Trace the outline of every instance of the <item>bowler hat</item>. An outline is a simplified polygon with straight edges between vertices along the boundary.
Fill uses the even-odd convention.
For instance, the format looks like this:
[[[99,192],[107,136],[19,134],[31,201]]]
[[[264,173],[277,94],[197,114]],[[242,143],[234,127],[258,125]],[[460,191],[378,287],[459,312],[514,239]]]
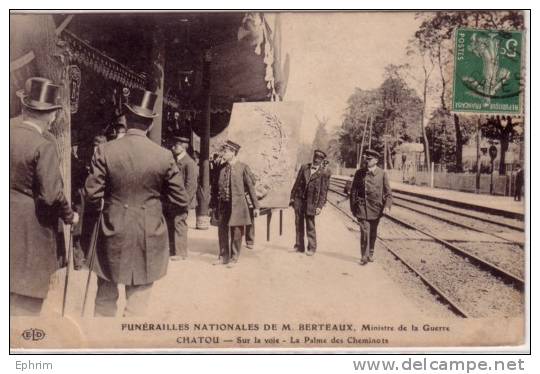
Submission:
[[[124,104],[131,112],[141,117],[148,118],[154,118],[158,116],[158,114],[154,112],[154,108],[157,97],[158,96],[150,91],[136,89],[132,90],[129,96],[129,102]]]
[[[23,105],[28,108],[39,111],[49,111],[58,109],[62,107],[58,102],[60,91],[60,86],[54,84],[51,80],[40,77],[30,77],[25,84],[25,89],[17,91],[17,96],[19,96]]]
[[[321,150],[318,149],[314,151],[314,155],[318,155],[324,158],[326,158],[327,154],[326,156],[326,153]]]
[[[379,159],[380,157],[379,153],[371,149],[369,149],[365,151],[365,154],[366,158],[375,158]]]
[[[230,140],[227,140],[223,146],[224,148],[228,148],[234,151],[234,152],[238,152],[241,147],[240,145]]]

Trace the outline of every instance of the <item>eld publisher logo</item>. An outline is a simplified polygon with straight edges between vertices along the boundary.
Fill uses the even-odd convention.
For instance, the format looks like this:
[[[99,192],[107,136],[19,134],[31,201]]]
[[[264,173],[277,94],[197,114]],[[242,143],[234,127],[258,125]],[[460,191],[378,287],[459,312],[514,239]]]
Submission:
[[[36,329],[32,328],[26,330],[22,332],[22,337],[26,340],[38,341],[44,339],[45,335],[46,335],[44,331],[40,329]]]

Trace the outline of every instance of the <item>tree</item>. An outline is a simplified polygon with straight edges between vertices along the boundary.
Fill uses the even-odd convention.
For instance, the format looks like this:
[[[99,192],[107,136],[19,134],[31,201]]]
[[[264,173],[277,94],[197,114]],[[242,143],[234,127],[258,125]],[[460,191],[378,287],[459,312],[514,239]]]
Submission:
[[[361,142],[366,124],[368,124],[365,139],[364,150],[371,144],[371,148],[381,153],[384,151],[384,136],[389,135],[388,146],[390,150],[400,141],[416,140],[420,133],[422,101],[415,92],[402,77],[404,66],[390,65],[385,68],[385,79],[379,88],[371,90],[365,90],[357,88],[348,100],[348,106],[341,126],[332,138],[336,141],[332,147],[339,155],[340,160],[350,167],[356,166],[358,154],[358,146]]]
[[[522,12],[516,11],[456,11],[450,12],[442,11],[429,14],[419,13],[416,17],[424,19],[415,35],[418,46],[428,52],[437,65],[441,84],[439,94],[442,115],[441,120],[445,127],[446,117],[450,118],[450,113],[447,104],[451,94],[451,88],[448,83],[452,73],[451,69],[453,56],[453,37],[455,29],[462,27],[470,27],[501,30],[522,29],[524,25],[524,18]],[[462,147],[466,141],[462,127],[463,118],[454,112],[453,117],[455,140],[455,163],[456,171],[462,171]]]
[[[376,117],[381,109],[379,104],[380,102],[380,94],[379,90],[365,90],[356,88],[354,93],[348,98],[348,106],[345,113],[341,128],[338,130],[337,137],[340,147],[341,160],[344,162],[346,167],[356,167],[358,155],[357,150],[357,144],[361,143],[365,123],[370,116]]]
[[[328,122],[328,118],[324,116],[321,120],[319,117],[315,116],[318,123],[318,126],[314,138],[312,146],[312,151],[319,149],[327,153],[330,140],[330,137],[326,129],[326,126]]]
[[[297,165],[299,165],[307,163],[311,161],[312,159],[311,145],[309,144],[304,143],[300,143],[297,150]]]
[[[415,92],[406,82],[403,76],[409,68],[407,65],[396,65],[390,64],[385,69],[385,79],[380,88],[382,104],[382,115],[376,123],[375,128],[382,126],[380,130],[380,137],[387,136],[389,149],[394,147],[400,142],[404,142],[415,141],[421,134],[419,125],[421,124],[421,112],[422,102]]]
[[[509,145],[513,140],[520,140],[519,134],[516,130],[515,125],[511,116],[490,116],[482,129],[485,136],[491,139],[497,139],[500,143],[500,152],[499,175],[504,175],[506,172],[505,160]]]
[[[426,130],[427,124],[426,114],[428,102],[428,92],[430,88],[431,75],[435,67],[434,57],[430,50],[416,39],[411,39],[407,54],[412,55],[416,54],[420,58],[422,75],[420,79],[414,79],[420,82],[422,95],[421,120],[422,141],[424,145],[424,153],[426,165],[429,171],[431,167],[430,147]]]

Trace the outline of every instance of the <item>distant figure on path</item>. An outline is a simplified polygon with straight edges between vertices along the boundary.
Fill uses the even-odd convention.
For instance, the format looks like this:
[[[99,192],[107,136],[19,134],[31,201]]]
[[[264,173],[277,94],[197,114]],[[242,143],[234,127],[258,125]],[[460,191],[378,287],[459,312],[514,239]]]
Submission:
[[[524,180],[524,170],[522,169],[520,164],[518,164],[516,170],[515,182],[514,199],[516,201],[521,201],[521,198],[523,194]]]

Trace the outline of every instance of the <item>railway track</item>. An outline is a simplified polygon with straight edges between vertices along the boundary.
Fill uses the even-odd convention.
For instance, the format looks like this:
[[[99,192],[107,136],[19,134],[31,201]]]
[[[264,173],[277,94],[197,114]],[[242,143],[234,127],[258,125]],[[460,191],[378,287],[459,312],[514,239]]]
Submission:
[[[516,231],[523,233],[524,229],[523,225],[516,222],[510,219],[501,219],[501,217],[493,218],[489,218],[484,214],[481,215],[473,213],[464,209],[456,208],[451,208],[440,203],[434,203],[394,191],[393,196],[394,199],[398,199],[405,202],[410,203],[424,207],[436,209],[436,210],[458,215],[462,218],[464,217],[483,222],[499,227],[507,228]]]
[[[437,207],[430,207],[426,209],[427,204],[422,204],[415,201],[414,202],[408,199],[403,199],[402,197],[393,195],[393,205],[401,207],[431,218],[441,221],[454,226],[488,235],[504,241],[504,242],[517,245],[523,250],[524,243],[520,241],[514,240],[487,229],[485,229],[475,226],[474,222],[464,223],[457,220],[464,217],[457,217],[458,213],[454,212],[448,212],[451,210],[443,210],[450,213],[449,215],[443,216],[433,212]],[[489,224],[499,225],[499,224],[489,221]],[[513,228],[513,229],[522,233],[523,231]],[[415,204],[419,205],[421,207],[414,207]],[[474,217],[474,221],[480,218]],[[442,210],[444,209],[437,209]]]
[[[413,239],[419,242],[427,243],[431,241],[452,252],[454,257],[450,256],[446,261],[439,264],[444,267],[446,262],[455,264],[456,271],[470,273],[473,279],[479,279],[480,283],[492,282],[496,280],[504,292],[512,292],[503,288],[510,287],[522,294],[525,282],[523,278],[465,249],[413,224],[392,215],[386,215],[387,220],[401,227],[392,230],[403,230],[404,237],[423,236]],[[404,239],[396,240],[388,240],[377,236],[380,243],[397,259],[413,272],[446,304],[458,315],[465,318],[478,315],[478,313],[468,311],[471,307],[467,308],[461,305],[467,300],[452,295],[455,293],[459,294],[459,290],[453,290],[438,279],[439,285],[432,278],[440,278],[437,273],[429,270],[421,261],[416,264],[396,249],[395,244],[400,245]],[[342,199],[336,202],[329,199],[330,203],[342,213],[355,222],[356,220],[347,209],[343,208],[340,203],[345,202],[347,195],[343,192],[343,185],[339,183],[331,183],[330,190]],[[427,259],[431,254],[422,252],[423,248],[417,250]],[[438,262],[435,254],[435,259],[431,259],[430,263]],[[464,260],[465,264],[458,264]],[[411,251],[409,255],[415,252]],[[449,224],[454,222],[446,222]]]
[[[395,248],[379,237],[378,238],[378,242],[386,249],[397,259],[420,278],[425,285],[441,298],[442,302],[446,304],[459,316],[466,318],[470,317],[469,313],[464,310],[453,298],[434,284],[418,269],[403,258]],[[343,209],[337,204],[329,200],[328,201],[331,205],[354,222],[357,220],[348,212]]]
[[[475,212],[461,208],[451,207],[442,203],[433,202],[393,191],[393,205],[409,210],[427,217],[433,218],[441,222],[457,227],[487,235],[514,246],[520,249],[524,249],[524,230],[523,223],[516,220],[500,217],[490,217],[483,213]],[[331,189],[335,192],[345,196],[344,192],[347,180],[343,179],[332,178],[331,183]]]

